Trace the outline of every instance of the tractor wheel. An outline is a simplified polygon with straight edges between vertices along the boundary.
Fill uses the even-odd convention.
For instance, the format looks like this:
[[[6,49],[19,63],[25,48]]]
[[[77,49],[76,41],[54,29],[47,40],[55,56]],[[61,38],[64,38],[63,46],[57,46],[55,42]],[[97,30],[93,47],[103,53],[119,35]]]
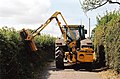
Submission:
[[[88,71],[92,71],[93,68],[93,64],[91,63],[87,63],[86,66],[87,64],[86,69]]]
[[[56,62],[55,60],[56,64],[56,68],[61,69],[65,68],[64,67],[63,57],[64,57],[62,49],[58,46],[55,48],[55,58]]]

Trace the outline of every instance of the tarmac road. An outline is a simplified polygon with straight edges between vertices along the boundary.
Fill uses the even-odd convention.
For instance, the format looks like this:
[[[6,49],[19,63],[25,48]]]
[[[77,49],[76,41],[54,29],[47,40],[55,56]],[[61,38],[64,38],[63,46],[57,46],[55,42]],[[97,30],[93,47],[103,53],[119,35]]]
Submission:
[[[38,79],[102,79],[99,73],[97,72],[93,72],[87,71],[83,69],[80,69],[76,71],[77,70],[74,70],[72,66],[66,66],[64,70],[62,70],[56,69],[55,64],[54,62],[51,62],[49,67],[46,69],[45,73],[43,73],[43,75]]]

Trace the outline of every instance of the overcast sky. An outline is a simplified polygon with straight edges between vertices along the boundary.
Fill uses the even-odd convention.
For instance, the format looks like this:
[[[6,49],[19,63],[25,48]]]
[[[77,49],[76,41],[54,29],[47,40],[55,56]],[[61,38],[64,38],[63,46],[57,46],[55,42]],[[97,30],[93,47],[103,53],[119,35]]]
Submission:
[[[99,8],[95,10],[90,11],[87,13],[87,17],[86,15],[81,8],[81,6],[79,2],[79,0],[0,0],[0,27],[6,26],[11,27],[13,27],[18,30],[24,28],[36,29],[37,28],[42,24],[56,11],[60,11],[66,20],[68,24],[81,24],[85,25],[85,28],[88,29],[88,18],[91,18],[91,28],[92,30],[95,26],[96,22],[96,16],[101,15],[103,16],[105,14],[106,10],[113,11],[115,9],[119,9],[120,7],[118,4],[108,4]],[[62,34],[57,26],[55,21],[53,21],[41,32],[43,33],[52,34],[54,36],[59,36]],[[120,0],[116,0],[119,1],[120,3]]]

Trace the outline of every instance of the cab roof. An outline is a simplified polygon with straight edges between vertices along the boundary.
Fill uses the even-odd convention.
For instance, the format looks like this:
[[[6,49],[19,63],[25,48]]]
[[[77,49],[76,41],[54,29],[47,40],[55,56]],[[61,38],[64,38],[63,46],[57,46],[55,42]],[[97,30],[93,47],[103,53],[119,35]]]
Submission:
[[[81,27],[84,28],[84,25],[68,25],[69,28],[77,28]],[[63,25],[64,29],[66,26],[67,25]]]

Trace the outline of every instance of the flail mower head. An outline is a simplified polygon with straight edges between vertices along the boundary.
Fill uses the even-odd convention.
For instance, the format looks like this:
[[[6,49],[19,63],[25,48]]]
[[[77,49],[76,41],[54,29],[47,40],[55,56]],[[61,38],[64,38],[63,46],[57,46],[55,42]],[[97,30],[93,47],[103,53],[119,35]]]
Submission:
[[[37,48],[33,40],[34,39],[28,39],[28,38],[30,35],[29,31],[24,29],[22,29],[21,33],[20,31],[20,36],[22,40],[25,45],[25,48],[26,46],[27,50],[32,51],[37,51]]]

